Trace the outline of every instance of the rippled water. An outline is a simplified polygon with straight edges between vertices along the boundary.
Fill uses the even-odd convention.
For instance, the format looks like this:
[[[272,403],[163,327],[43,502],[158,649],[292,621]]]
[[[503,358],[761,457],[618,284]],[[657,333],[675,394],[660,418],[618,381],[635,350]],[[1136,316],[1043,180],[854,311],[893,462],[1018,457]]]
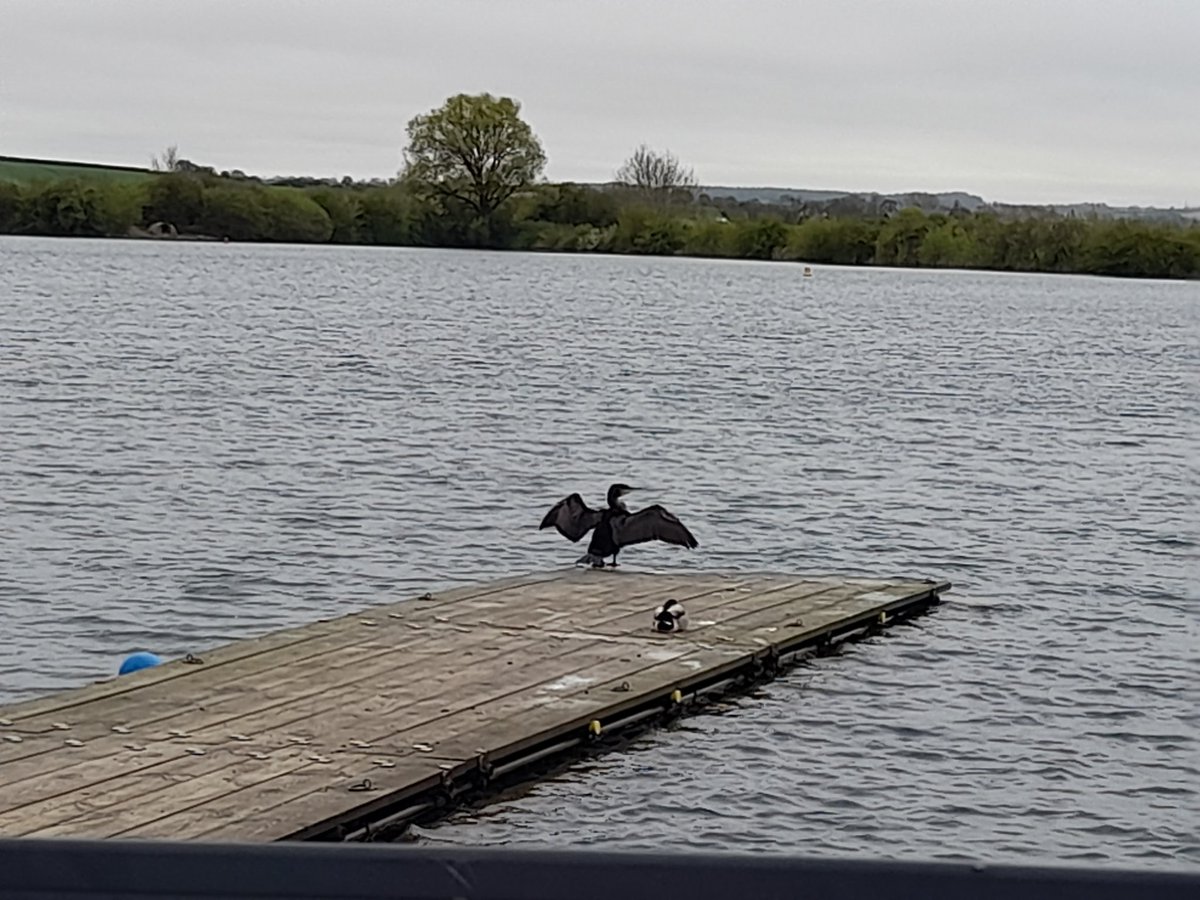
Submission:
[[[11,700],[109,675],[133,648],[175,655],[439,585],[570,563],[579,549],[532,527],[548,504],[574,488],[596,499],[612,479],[645,483],[694,529],[703,552],[639,546],[626,565],[844,571],[948,577],[956,589],[937,613],[815,663],[720,712],[639,738],[632,751],[582,763],[518,796],[422,832],[427,841],[713,847],[813,853],[1200,864],[1200,285],[979,273],[839,269],[751,263],[371,249],[0,239],[0,699]]]

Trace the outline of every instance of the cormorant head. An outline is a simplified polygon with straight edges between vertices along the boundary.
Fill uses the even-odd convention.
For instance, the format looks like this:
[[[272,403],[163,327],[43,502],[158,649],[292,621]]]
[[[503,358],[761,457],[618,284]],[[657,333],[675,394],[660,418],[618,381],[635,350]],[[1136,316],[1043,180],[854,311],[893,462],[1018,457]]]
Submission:
[[[636,489],[623,483],[614,483],[609,488],[607,497],[607,501],[610,506],[624,505],[619,501],[623,495]]]

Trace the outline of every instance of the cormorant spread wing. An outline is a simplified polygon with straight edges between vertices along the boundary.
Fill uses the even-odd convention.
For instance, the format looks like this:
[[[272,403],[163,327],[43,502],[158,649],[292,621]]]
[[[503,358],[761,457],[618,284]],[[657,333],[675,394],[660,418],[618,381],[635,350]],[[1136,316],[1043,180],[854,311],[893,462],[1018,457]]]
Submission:
[[[544,529],[553,525],[562,535],[573,542],[577,542],[600,522],[603,516],[603,511],[589,508],[578,493],[573,493],[554,505],[546,514],[539,527]]]
[[[613,521],[613,536],[616,544],[621,547],[653,540],[658,540],[692,549],[698,546],[696,539],[677,517],[662,506],[655,504]]]

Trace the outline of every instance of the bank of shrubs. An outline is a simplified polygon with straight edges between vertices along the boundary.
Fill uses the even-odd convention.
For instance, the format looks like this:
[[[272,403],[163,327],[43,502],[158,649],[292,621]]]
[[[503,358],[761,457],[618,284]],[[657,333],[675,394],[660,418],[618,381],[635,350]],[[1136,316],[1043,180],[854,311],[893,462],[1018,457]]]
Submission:
[[[23,234],[71,236],[125,236],[134,229],[161,222],[172,226],[179,232],[248,241],[323,242],[330,240],[333,229],[329,214],[310,196],[294,189],[252,184],[222,183],[183,175],[157,176],[140,183],[75,179],[39,182],[25,186],[0,182],[0,232]]]
[[[542,184],[511,200],[490,223],[477,222],[468,212],[425,198],[401,184],[349,184],[288,187],[188,173],[154,175],[141,182],[69,180],[22,185],[0,182],[0,233],[87,236],[123,236],[162,222],[181,233],[228,240],[423,246],[487,246],[508,249],[721,257],[854,265],[971,268],[1176,278],[1200,278],[1200,226],[1184,227],[1130,220],[1090,219],[1052,215],[1001,218],[991,213],[928,213],[911,207],[885,216],[835,216],[813,211],[759,210],[746,204],[722,210],[711,201],[659,203],[637,194],[565,184]]]

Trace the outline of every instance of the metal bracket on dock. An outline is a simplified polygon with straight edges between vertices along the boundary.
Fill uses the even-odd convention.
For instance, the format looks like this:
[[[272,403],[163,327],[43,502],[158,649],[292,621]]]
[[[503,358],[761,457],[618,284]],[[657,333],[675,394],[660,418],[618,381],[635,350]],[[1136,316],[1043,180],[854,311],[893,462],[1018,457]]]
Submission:
[[[743,684],[749,686],[773,680],[780,672],[780,657],[777,649],[773,646],[757,653],[749,660],[742,674],[741,680]]]
[[[759,658],[763,673],[768,678],[773,679],[780,673],[780,655],[777,647],[771,645]]]
[[[481,783],[485,785],[491,781],[495,768],[486,752],[479,752],[475,758],[475,771]]]
[[[813,644],[815,653],[818,657],[827,655],[835,651],[832,632],[824,632],[816,638]]]

